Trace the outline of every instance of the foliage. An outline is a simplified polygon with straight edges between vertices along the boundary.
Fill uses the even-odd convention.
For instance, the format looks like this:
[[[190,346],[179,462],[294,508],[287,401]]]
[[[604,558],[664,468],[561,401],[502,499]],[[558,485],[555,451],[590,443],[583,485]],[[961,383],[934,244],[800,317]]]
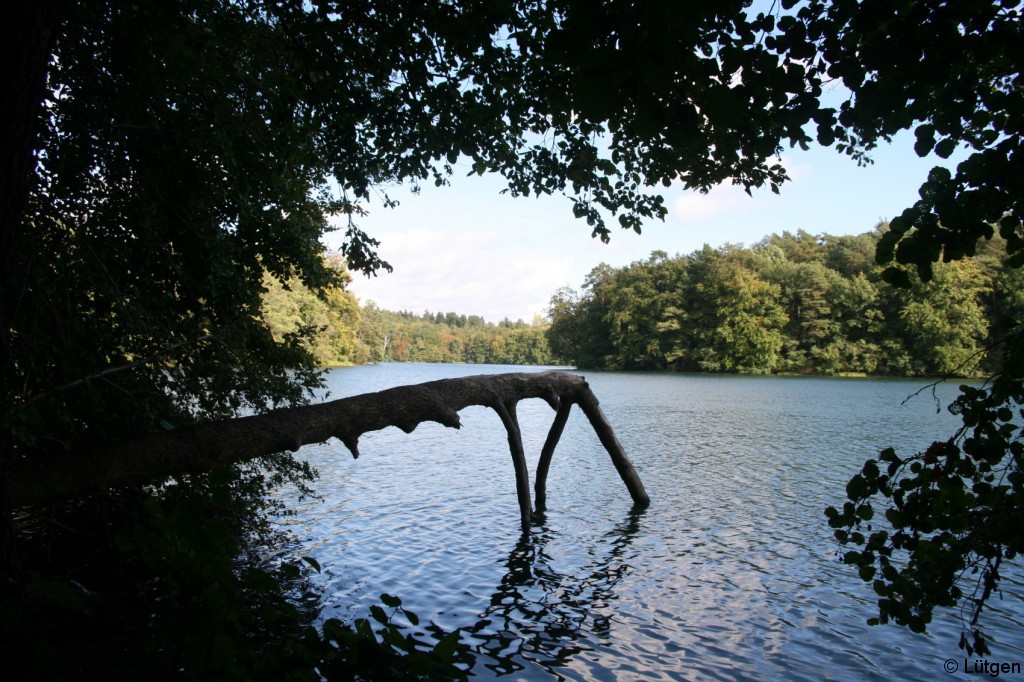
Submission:
[[[1000,236],[1010,268],[1024,264],[1023,143],[1024,57],[1018,48],[1024,35],[1020,3],[986,0],[860,3],[853,0],[809,0],[785,20],[779,45],[789,50],[807,47],[819,57],[811,69],[840,82],[851,94],[836,110],[821,110],[818,119],[818,140],[859,158],[900,131],[914,131],[916,153],[948,158],[958,149],[967,156],[954,171],[936,166],[920,188],[920,200],[894,218],[878,246],[877,257],[887,280],[905,288],[911,285],[910,265],[925,283],[938,282],[948,293],[931,304],[915,303],[908,307],[903,320],[921,337],[949,334],[949,342],[935,344],[931,360],[948,369],[971,352],[962,337],[977,329],[977,300],[958,298],[955,287],[942,283],[936,261],[949,263],[978,255],[978,241]],[[998,587],[1001,561],[1015,557],[1021,545],[1021,464],[1015,419],[1024,393],[1024,372],[1016,349],[1020,332],[1015,330],[1002,345],[1006,354],[993,381],[982,389],[964,388],[951,409],[962,416],[964,426],[951,438],[909,458],[887,450],[851,480],[842,512],[831,508],[828,513],[840,542],[855,546],[844,556],[879,593],[879,617],[923,630],[936,606],[961,603],[968,615],[960,645],[971,652],[987,653],[986,637],[978,622],[982,609]],[[964,261],[942,275],[972,289],[974,265]],[[874,495],[889,507],[880,529],[862,534],[860,526],[872,529]],[[1014,330],[1024,319],[1018,317],[1013,324],[999,320],[998,331]],[[1013,288],[1006,288],[996,298],[1014,298]]]
[[[383,606],[392,609],[390,615],[382,606],[374,605],[370,608],[371,618],[378,623],[380,642],[369,619],[357,619],[351,629],[335,619],[328,619],[323,626],[323,639],[326,645],[325,652],[317,666],[317,672],[328,680],[362,679],[375,680],[467,680],[466,672],[455,665],[456,655],[464,659],[471,656],[460,644],[461,631],[457,629],[440,637],[432,647],[418,641],[410,634],[403,634],[404,625],[395,618],[398,614],[413,627],[419,626],[419,619],[416,614],[401,607],[401,598],[382,593],[380,599]]]
[[[843,557],[878,594],[879,616],[873,622],[896,622],[918,632],[924,631],[936,607],[960,607],[966,626],[959,645],[970,653],[988,654],[990,638],[978,624],[988,599],[999,592],[1000,570],[1004,560],[1014,560],[1024,549],[1019,529],[1024,515],[1024,444],[1020,439],[1022,410],[1009,408],[1024,401],[1019,382],[1003,374],[988,388],[961,387],[961,394],[949,409],[962,416],[963,426],[947,441],[936,441],[922,453],[902,458],[891,448],[881,451],[878,460],[869,460],[847,486],[848,501],[839,509],[831,507],[825,511],[840,543],[854,546]],[[876,497],[882,500],[885,521],[875,519]],[[1016,359],[1020,349],[1011,350]]]
[[[998,234],[1012,267],[1024,263],[1021,32],[1019,2],[999,0],[788,0],[756,14],[744,0],[701,0],[681,11],[671,3],[594,2],[410,3],[403,0],[280,2],[274,0],[51,3],[19,1],[11,27],[32,26],[22,36],[5,29],[5,49],[19,57],[54,45],[33,68],[10,68],[13,158],[34,154],[29,179],[3,177],[0,274],[0,477],[9,458],[44,458],[47,452],[305,400],[318,383],[314,359],[298,333],[276,341],[260,313],[264,272],[284,283],[296,277],[314,292],[340,283],[338,272],[323,265],[319,238],[336,224],[346,232],[343,254],[353,271],[386,269],[356,221],[372,200],[392,204],[383,188],[392,183],[444,182],[457,166],[502,174],[512,195],[563,194],[596,237],[609,238],[609,219],[638,232],[643,220],[665,216],[663,199],[646,188],[677,183],[704,191],[721,182],[776,190],[788,178],[778,156],[784,145],[824,144],[864,161],[876,143],[913,130],[919,155],[966,153],[956,170],[933,169],[916,204],[894,219],[877,247],[886,280],[908,286],[913,269],[939,291],[959,281],[968,291],[937,306],[877,289],[855,242],[817,262],[795,255],[807,245],[778,244],[790,264],[771,270],[776,254],[704,254],[685,270],[694,285],[684,297],[655,296],[642,277],[615,293],[615,272],[594,271],[586,297],[562,296],[556,304],[589,330],[612,324],[608,345],[587,348],[580,359],[626,367],[666,364],[748,369],[853,364],[887,371],[919,361],[948,368],[968,356],[979,331],[959,324],[981,306],[1008,331],[1021,306],[1011,287],[982,302],[969,291],[980,281],[970,266],[949,263],[979,254],[978,240]],[[1017,410],[1024,371],[1012,353],[992,386],[957,403],[966,423],[1017,474],[1009,417]],[[972,515],[970,530],[1000,534],[987,547],[996,566],[1019,542],[1019,517],[1003,524]],[[307,474],[282,456],[264,470],[238,471],[252,495],[266,494],[275,475],[300,480]],[[885,589],[904,579],[923,586],[930,543],[915,543],[902,567],[881,573]],[[882,312],[885,325],[905,325],[917,350],[874,339],[882,320],[858,312]],[[551,337],[555,354],[581,348],[581,334],[556,321]],[[55,7],[62,11],[53,38],[23,17]],[[946,348],[922,360],[913,356],[927,339],[955,329]],[[907,478],[934,490],[938,460],[925,462]],[[927,614],[934,598],[903,591],[899,607]],[[837,82],[850,94],[837,108],[825,105],[822,86]],[[49,65],[43,101],[32,101],[33,84],[17,80],[43,71]],[[10,512],[3,505],[2,558],[11,556]],[[201,538],[201,530],[187,524],[160,542]],[[931,532],[928,517],[912,516],[911,537]],[[694,344],[704,328],[731,342]],[[970,510],[990,499],[947,495]],[[672,258],[649,269],[672,282]],[[742,302],[751,291],[765,298],[761,310]],[[701,283],[717,307],[698,306]],[[1014,286],[1019,277],[1004,273],[995,279]],[[936,260],[952,268],[944,283]],[[639,326],[625,313],[644,309]],[[213,484],[201,493],[215,507]],[[223,555],[235,545],[211,542]],[[953,554],[981,546],[960,543]]]
[[[580,367],[603,367],[611,356],[613,348],[605,317],[608,308],[607,297],[613,290],[610,278],[612,268],[602,263],[590,272],[583,286],[585,293],[580,295],[568,288],[562,289],[554,294],[549,311],[551,322],[547,335],[549,343],[556,357]]]
[[[229,468],[207,477],[178,479],[159,495],[125,493],[130,499],[93,500],[50,511],[50,518],[36,517],[21,527],[31,538],[33,570],[23,585],[4,582],[0,629],[5,645],[0,655],[7,679],[88,679],[265,680],[321,680],[466,679],[465,672],[454,664],[471,660],[457,630],[447,633],[431,629],[433,645],[404,631],[420,622],[416,614],[401,608],[399,598],[381,595],[382,604],[395,610],[389,615],[377,604],[368,609],[377,626],[358,618],[350,627],[332,619],[315,628],[317,591],[310,583],[310,571],[321,571],[315,558],[294,556],[291,549],[272,557],[259,549],[276,540],[266,521],[266,512],[283,510],[245,489],[252,480]],[[119,553],[120,561],[112,564],[109,552]]]
[[[755,65],[731,58],[754,25],[738,0],[696,7],[687,15],[657,7],[610,6],[597,11],[571,3],[476,5],[398,2],[293,4],[254,0],[226,4],[178,0],[154,6],[113,0],[65,7],[50,66],[31,190],[10,273],[4,272],[5,370],[4,424],[18,431],[17,442],[44,441],[50,446],[100,440],[200,418],[214,418],[301,401],[317,383],[313,360],[297,336],[278,344],[258,316],[265,271],[282,283],[296,277],[315,291],[336,283],[338,275],[321,263],[319,238],[339,217],[347,238],[342,250],[352,269],[370,273],[384,266],[355,222],[371,201],[392,203],[380,189],[393,182],[444,182],[461,157],[477,172],[500,172],[514,194],[564,193],[597,235],[608,237],[607,214],[634,230],[644,219],[665,215],[661,200],[643,185],[680,180],[703,190],[726,178],[749,187],[781,183],[786,175],[774,158],[784,140],[805,140],[800,112],[815,106],[793,64],[778,64],[760,44],[750,48]],[[661,135],[670,111],[672,134]],[[768,85],[777,87],[766,107]]]
[[[934,0],[912,3],[877,1],[864,5],[854,0],[813,0],[801,4],[794,17],[784,18],[778,46],[788,50],[809,47],[821,57],[811,68],[820,76],[840,81],[852,94],[837,109],[823,109],[818,116],[818,140],[860,159],[880,141],[890,140],[898,131],[913,130],[917,155],[949,158],[957,149],[968,151],[955,173],[941,167],[934,168],[922,186],[919,201],[893,220],[878,250],[880,261],[913,265],[924,281],[931,278],[932,264],[941,257],[946,262],[975,254],[979,239],[991,239],[996,229],[1004,239],[1013,267],[1024,263],[1021,251],[1024,241],[1020,163],[1022,99],[1021,56],[1016,48],[1024,34],[1018,2],[977,0],[950,3]],[[885,276],[896,283],[909,281],[899,268],[890,268]]]
[[[315,293],[296,278],[288,280],[287,285],[266,273],[263,280],[265,292],[262,299],[261,314],[275,341],[282,344],[297,338],[319,366],[350,364],[356,359],[356,342],[360,319],[360,311],[357,298],[345,288],[351,280],[344,263],[337,254],[328,252],[325,256],[331,268],[339,271],[339,284],[329,286]]]
[[[25,562],[32,566],[31,580],[22,585],[5,584],[4,605],[13,611],[3,621],[3,669],[15,679],[131,678],[143,675],[160,679],[248,679],[254,669],[287,671],[297,660],[282,644],[308,620],[281,592],[282,587],[299,586],[298,574],[289,577],[287,569],[252,549],[275,539],[265,516],[275,509],[257,475],[247,475],[236,469],[221,469],[205,477],[180,477],[157,491],[125,491],[115,496],[74,502],[28,513],[19,526]]]
[[[395,312],[379,309],[371,300],[363,309],[355,358],[361,362],[438,362],[533,365],[550,364],[553,359],[545,334],[545,327],[537,322],[528,325],[520,319],[514,323],[507,319],[497,324],[486,322],[481,316],[425,311],[421,316],[407,311]]]
[[[937,265],[933,279],[904,291],[892,290],[883,280],[884,272],[870,257],[885,225],[875,231],[854,237],[814,236],[802,231],[767,237],[749,249],[731,245],[670,258],[662,252],[622,268],[599,267],[590,274],[581,293],[563,289],[552,296],[549,342],[560,356],[582,367],[613,369],[665,369],[712,372],[925,375],[976,375],[992,367],[998,356],[985,358],[984,349],[1003,328],[998,311],[985,302],[1007,295],[999,287],[1006,271],[997,257]]]

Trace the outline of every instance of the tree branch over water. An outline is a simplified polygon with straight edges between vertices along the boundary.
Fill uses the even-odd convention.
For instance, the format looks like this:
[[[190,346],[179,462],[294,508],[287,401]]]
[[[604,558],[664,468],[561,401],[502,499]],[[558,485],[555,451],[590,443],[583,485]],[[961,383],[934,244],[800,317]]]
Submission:
[[[431,421],[453,428],[460,428],[459,411],[472,405],[494,408],[509,429],[510,450],[521,462],[516,477],[526,476],[521,439],[514,417],[514,406],[523,399],[541,398],[561,414],[574,404],[579,405],[602,442],[637,506],[648,506],[649,497],[585,379],[561,371],[474,376],[393,388],[318,404],[287,408],[262,414],[150,433],[141,437],[88,450],[15,460],[10,469],[10,496],[15,507],[98,493],[112,487],[143,484],[179,474],[203,472],[222,466],[337,438],[358,458],[358,440],[363,434],[393,425],[410,434],[422,422]],[[531,512],[529,489],[519,481],[517,487],[524,531],[528,529]],[[557,418],[543,450],[549,461],[565,421]],[[538,491],[543,490],[548,467],[538,469]]]

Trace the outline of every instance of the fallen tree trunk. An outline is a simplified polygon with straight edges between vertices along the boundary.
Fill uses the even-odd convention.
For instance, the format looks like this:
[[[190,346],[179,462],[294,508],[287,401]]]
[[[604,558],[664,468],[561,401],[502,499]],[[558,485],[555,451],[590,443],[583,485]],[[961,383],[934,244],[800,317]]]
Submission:
[[[283,409],[263,414],[151,433],[132,440],[83,451],[12,460],[9,472],[9,489],[12,506],[24,506],[97,493],[113,487],[145,484],[178,474],[208,471],[217,467],[337,438],[358,458],[358,439],[365,433],[395,426],[409,434],[422,422],[431,421],[459,429],[459,410],[469,406],[483,406],[495,409],[506,428],[516,474],[516,486],[524,532],[528,532],[532,514],[526,461],[516,414],[517,402],[529,398],[542,398],[558,412],[541,454],[536,483],[538,510],[544,509],[546,477],[550,460],[572,405],[579,405],[605,447],[636,505],[647,506],[650,498],[583,377],[557,372],[484,375],[428,382],[316,404]]]

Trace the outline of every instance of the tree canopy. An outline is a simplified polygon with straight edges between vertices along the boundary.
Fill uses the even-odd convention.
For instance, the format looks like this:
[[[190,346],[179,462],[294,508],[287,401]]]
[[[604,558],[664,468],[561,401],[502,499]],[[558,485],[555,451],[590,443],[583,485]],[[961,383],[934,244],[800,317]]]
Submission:
[[[666,214],[658,184],[706,190],[722,182],[778,190],[788,178],[778,155],[787,146],[826,145],[861,160],[900,131],[913,131],[919,155],[965,153],[955,173],[937,167],[924,181],[918,201],[893,220],[877,251],[880,262],[912,266],[928,281],[934,262],[974,255],[977,242],[998,232],[1014,265],[1024,262],[1022,29],[1019,3],[1007,0],[783,0],[758,10],[743,0],[705,0],[690,3],[575,0],[472,2],[386,0],[87,2],[18,0],[3,27],[5,144],[0,227],[0,490],[6,495],[5,465],[152,430],[302,402],[319,379],[301,334],[276,341],[259,312],[265,272],[283,282],[295,277],[318,293],[339,282],[338,270],[324,266],[319,239],[329,229],[344,231],[343,255],[354,272],[387,270],[358,221],[363,212],[392,204],[387,188],[400,183],[443,185],[459,164],[505,177],[511,195],[562,194],[596,237],[608,239],[615,224],[633,230]],[[886,475],[866,467],[833,525],[870,523],[870,494],[890,496],[903,534],[841,537],[865,548],[853,558],[864,568],[878,562],[881,615],[921,628],[935,606],[960,599],[956,577],[976,564],[994,586],[1000,560],[1017,552],[1024,487],[1016,425],[1024,364],[1011,352],[997,383],[957,404],[973,434],[911,460],[893,460]],[[754,291],[765,284],[738,276],[715,295]],[[906,507],[921,500],[959,505],[964,514],[936,517],[933,506]],[[12,513],[3,502],[3,558],[12,556]],[[754,311],[738,309],[722,329],[741,330]],[[923,569],[922,556],[938,545],[946,558]],[[285,456],[275,466],[297,479],[305,475]],[[829,85],[847,96],[837,107],[821,96]],[[910,283],[904,268],[892,267],[886,276],[897,285]],[[978,504],[1011,521],[970,515]],[[977,475],[972,496],[957,486]],[[910,563],[889,561],[907,549]]]
[[[873,261],[876,246],[889,227],[883,222],[872,232],[852,236],[813,235],[804,231],[771,235],[748,248],[731,245],[670,257],[662,251],[621,268],[597,266],[588,277],[581,292],[565,289],[556,293],[551,304],[550,342],[558,356],[582,368],[721,372],[919,376],[986,376],[999,367],[1000,354],[987,352],[1006,334],[1005,317],[1021,317],[1019,305],[1020,271],[1009,267],[1000,240],[985,244],[976,258],[935,265],[932,279],[901,290],[883,282],[884,269]]]
[[[565,193],[596,234],[607,239],[609,213],[627,228],[664,215],[662,199],[646,187],[678,181],[703,189],[727,180],[749,187],[780,184],[786,176],[776,157],[783,143],[809,142],[802,126],[815,105],[815,80],[789,57],[781,61],[753,37],[757,19],[742,12],[742,2],[698,4],[683,15],[667,4],[492,3],[320,2],[173,2],[154,7],[116,1],[62,6],[34,140],[35,163],[24,217],[12,227],[15,240],[3,295],[8,329],[5,386],[19,388],[5,399],[8,420],[24,420],[23,399],[48,393],[46,433],[59,430],[50,412],[65,415],[66,438],[80,438],[82,429],[100,432],[104,413],[122,412],[118,428],[146,428],[196,412],[221,417],[236,409],[297,400],[315,378],[287,371],[308,364],[300,347],[275,342],[256,317],[264,270],[282,281],[295,276],[317,289],[334,281],[320,259],[319,236],[336,227],[346,232],[343,253],[352,269],[368,273],[385,268],[356,219],[371,203],[390,204],[386,186],[398,182],[443,184],[458,159],[467,158],[475,171],[502,173],[512,194]],[[111,382],[85,382],[78,391],[92,391],[88,416],[68,411],[54,388],[141,358],[154,358]],[[61,353],[36,341],[39,335],[59,340]]]

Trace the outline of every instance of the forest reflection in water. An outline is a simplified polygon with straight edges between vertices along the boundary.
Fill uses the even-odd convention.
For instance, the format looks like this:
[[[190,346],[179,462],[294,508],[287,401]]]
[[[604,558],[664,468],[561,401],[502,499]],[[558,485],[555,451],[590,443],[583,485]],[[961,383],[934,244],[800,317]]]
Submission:
[[[647,511],[635,512],[622,482],[581,414],[573,414],[554,459],[548,482],[549,507],[528,538],[520,537],[512,466],[499,419],[486,409],[467,408],[459,432],[428,423],[409,435],[391,429],[367,436],[355,461],[336,443],[301,450],[320,471],[321,500],[294,504],[298,515],[285,520],[285,528],[325,569],[320,581],[323,617],[362,618],[381,593],[395,594],[424,620],[419,635],[427,640],[459,627],[475,653],[470,669],[476,679],[875,679],[932,677],[947,658],[957,658],[960,622],[955,612],[938,614],[927,635],[915,635],[895,626],[868,627],[874,595],[840,559],[822,510],[841,499],[847,479],[881,448],[917,449],[954,428],[957,420],[937,407],[953,397],[956,386],[941,386],[937,404],[927,395],[900,406],[920,383],[894,381],[587,373],[587,377],[654,501]],[[439,378],[511,370],[500,366],[386,365],[342,370],[331,374],[335,396]],[[1004,660],[1024,660],[1021,571],[1013,566],[1004,571],[1004,596],[987,615]],[[528,458],[533,466],[554,413],[542,401],[527,401],[519,409]]]

